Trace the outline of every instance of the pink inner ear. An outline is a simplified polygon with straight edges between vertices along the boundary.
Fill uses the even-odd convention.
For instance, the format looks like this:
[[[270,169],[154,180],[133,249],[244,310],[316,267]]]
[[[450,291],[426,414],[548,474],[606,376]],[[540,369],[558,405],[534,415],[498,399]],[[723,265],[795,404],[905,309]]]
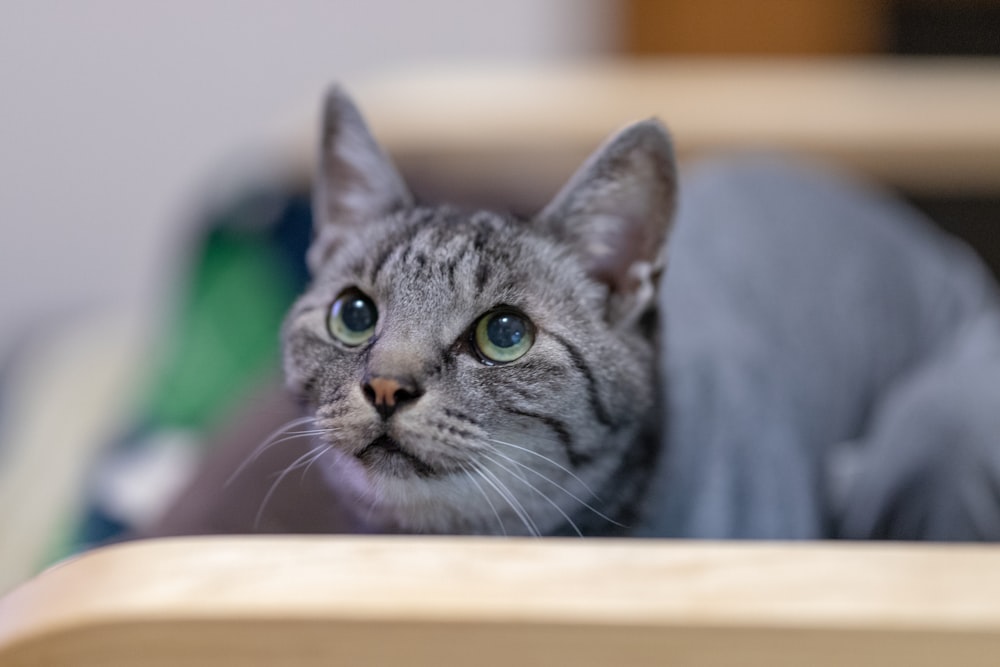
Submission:
[[[654,242],[647,238],[641,225],[631,224],[619,224],[615,226],[607,225],[601,235],[603,239],[591,247],[590,261],[591,276],[608,285],[613,292],[622,293],[635,289],[637,285],[637,278],[630,270],[634,263],[645,259],[652,249],[647,246]]]
[[[666,131],[657,121],[650,120],[634,124],[617,133],[589,157],[536,219],[555,236],[575,248],[591,276],[609,286],[613,294],[625,295],[639,290],[646,280],[637,267],[655,268],[668,234],[673,213],[676,178],[672,147]]]
[[[640,152],[631,154],[615,180],[585,189],[584,194],[588,200],[582,207],[583,220],[578,221],[578,230],[584,235],[578,240],[588,258],[593,276],[606,284],[616,293],[625,293],[637,289],[639,281],[631,268],[638,262],[655,263],[664,242],[672,213],[672,197],[661,174],[657,172],[657,164],[646,154]]]

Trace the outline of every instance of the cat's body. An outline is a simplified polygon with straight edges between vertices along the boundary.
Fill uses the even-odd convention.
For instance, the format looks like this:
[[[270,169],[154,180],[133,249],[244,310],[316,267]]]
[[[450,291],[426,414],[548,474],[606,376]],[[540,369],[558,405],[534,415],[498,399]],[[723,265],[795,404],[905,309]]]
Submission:
[[[666,448],[647,508],[645,534],[707,537],[804,538],[825,537],[1000,538],[1000,349],[1000,323],[994,282],[968,248],[942,234],[901,202],[833,171],[786,158],[747,156],[695,164],[685,175],[664,284],[665,352],[663,373],[667,383]],[[993,484],[974,500],[966,495],[972,486]]]
[[[308,258],[315,280],[287,317],[284,334],[286,383],[307,405],[308,417],[290,422],[264,447],[264,474],[286,471],[266,484],[236,476],[247,497],[215,503],[213,525],[221,529],[255,529],[749,538],[882,537],[949,539],[1000,539],[1000,315],[994,286],[972,254],[890,198],[823,169],[778,158],[749,157],[706,162],[688,171],[678,190],[669,138],[655,120],[630,126],[608,141],[532,221],[497,213],[417,204],[349,100],[336,89],[327,100],[314,210],[318,230]],[[308,492],[282,480],[301,467],[312,470]],[[205,516],[193,499],[179,516]],[[181,519],[163,532],[189,532]],[[281,506],[285,521],[266,515]]]

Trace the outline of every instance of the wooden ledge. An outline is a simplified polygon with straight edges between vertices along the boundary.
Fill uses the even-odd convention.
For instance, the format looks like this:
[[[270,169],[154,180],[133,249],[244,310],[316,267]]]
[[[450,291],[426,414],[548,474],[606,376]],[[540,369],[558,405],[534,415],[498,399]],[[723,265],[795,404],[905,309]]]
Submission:
[[[601,60],[530,66],[476,64],[410,68],[349,85],[378,137],[403,164],[419,171],[432,168],[468,186],[520,177],[523,188],[541,180],[540,191],[558,187],[586,154],[610,133],[625,124],[657,114],[670,128],[682,157],[722,150],[765,148],[794,151],[836,160],[912,192],[951,194],[997,194],[1000,187],[1000,63],[990,59],[880,58],[729,59],[687,58]],[[299,168],[308,172],[315,161],[315,122],[301,122],[295,144]]]
[[[1000,547],[824,543],[724,543],[379,537],[248,537],[244,538],[185,538],[131,543],[92,552],[52,568],[0,600],[0,664],[9,667],[33,665],[354,665],[598,665],[887,665],[1000,665]]]

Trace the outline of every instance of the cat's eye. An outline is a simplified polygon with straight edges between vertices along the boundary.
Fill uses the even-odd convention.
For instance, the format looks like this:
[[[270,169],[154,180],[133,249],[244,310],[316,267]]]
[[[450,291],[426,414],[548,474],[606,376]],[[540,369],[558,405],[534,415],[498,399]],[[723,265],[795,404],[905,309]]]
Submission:
[[[474,334],[475,347],[486,362],[505,363],[514,361],[525,355],[532,346],[534,341],[533,327],[528,319],[514,312],[503,310],[485,314],[476,324]]]
[[[327,320],[327,327],[330,335],[348,346],[358,346],[368,341],[374,333],[378,315],[376,307],[372,300],[358,290],[352,289],[345,292],[335,300],[330,309]]]

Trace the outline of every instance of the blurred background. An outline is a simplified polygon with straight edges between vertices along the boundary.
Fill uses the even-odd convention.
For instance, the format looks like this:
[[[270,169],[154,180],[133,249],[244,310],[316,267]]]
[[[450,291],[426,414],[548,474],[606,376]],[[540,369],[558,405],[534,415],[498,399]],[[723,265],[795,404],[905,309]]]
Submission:
[[[368,75],[416,63],[517,61],[525,65],[612,54],[821,55],[874,53],[996,55],[1000,52],[1000,4],[984,0],[512,0],[502,3],[460,0],[373,0],[363,3],[329,0],[219,2],[137,3],[120,0],[73,2],[11,0],[0,5],[0,285],[0,360],[25,333],[59,325],[88,308],[146,309],[160,297],[165,273],[173,266],[191,205],[205,193],[205,178],[225,179],[221,166],[237,171],[295,118],[305,118],[328,81],[358,82]]]
[[[946,56],[964,58],[957,75],[974,94],[967,109],[980,128],[1000,123],[996,94],[996,58],[1000,53],[1000,3],[988,0],[510,0],[500,3],[477,0],[267,0],[136,3],[125,0],[47,1],[8,0],[0,4],[0,564],[14,552],[11,537],[75,520],[38,500],[39,517],[12,511],[33,487],[53,498],[86,487],[79,474],[61,477],[51,469],[54,459],[80,471],[86,454],[58,448],[84,433],[99,447],[118,436],[127,419],[91,402],[110,395],[126,405],[136,400],[134,377],[171,353],[146,353],[185,296],[182,276],[211,221],[243,200],[248,184],[288,184],[299,198],[311,155],[312,117],[325,86],[342,81],[372,105],[375,132],[401,148],[401,162],[419,183],[428,152],[418,138],[477,125],[492,107],[511,119],[533,116],[527,93],[542,107],[558,108],[560,66],[571,67],[569,79],[586,82],[592,70],[611,82],[619,75],[606,63],[673,62],[725,58],[723,69],[740,60],[833,58]],[[994,267],[1000,266],[998,184],[996,150],[972,137],[962,149],[982,152],[947,189],[918,188],[906,193],[950,229],[972,241]],[[455,98],[456,118],[442,117],[453,101],[442,96],[486,87],[494,96],[488,107],[469,106]],[[307,229],[288,200],[263,197],[259,208]],[[446,165],[423,185],[429,193],[463,189]],[[558,176],[520,185],[526,207]],[[58,551],[43,535],[19,562]],[[55,448],[33,469],[18,449],[43,450]],[[670,110],[633,103],[630,114],[660,113],[671,124]],[[418,122],[408,135],[393,121],[411,114]],[[26,416],[39,401],[45,404],[31,424]],[[575,128],[572,111],[565,115],[564,132]],[[590,127],[578,137],[582,145],[594,139]],[[72,409],[84,414],[82,424],[67,418]],[[935,63],[936,82],[951,77]],[[554,172],[577,160],[576,149]],[[683,147],[684,122],[674,128]],[[614,128],[600,118],[600,135]],[[923,79],[909,70],[915,89]],[[800,82],[812,70],[796,70]]]
[[[193,199],[205,194],[205,178],[222,179],[221,166],[239,171],[249,156],[274,147],[267,144],[293,119],[305,118],[331,80],[356,81],[373,72],[410,62],[477,59],[513,59],[535,61],[609,51],[614,37],[609,4],[600,0],[513,0],[502,3],[467,2],[463,0],[280,1],[146,3],[112,0],[13,2],[0,3],[0,285],[0,358],[31,325],[59,326],[84,309],[103,307],[142,309],[158,298],[164,274],[173,265]]]

